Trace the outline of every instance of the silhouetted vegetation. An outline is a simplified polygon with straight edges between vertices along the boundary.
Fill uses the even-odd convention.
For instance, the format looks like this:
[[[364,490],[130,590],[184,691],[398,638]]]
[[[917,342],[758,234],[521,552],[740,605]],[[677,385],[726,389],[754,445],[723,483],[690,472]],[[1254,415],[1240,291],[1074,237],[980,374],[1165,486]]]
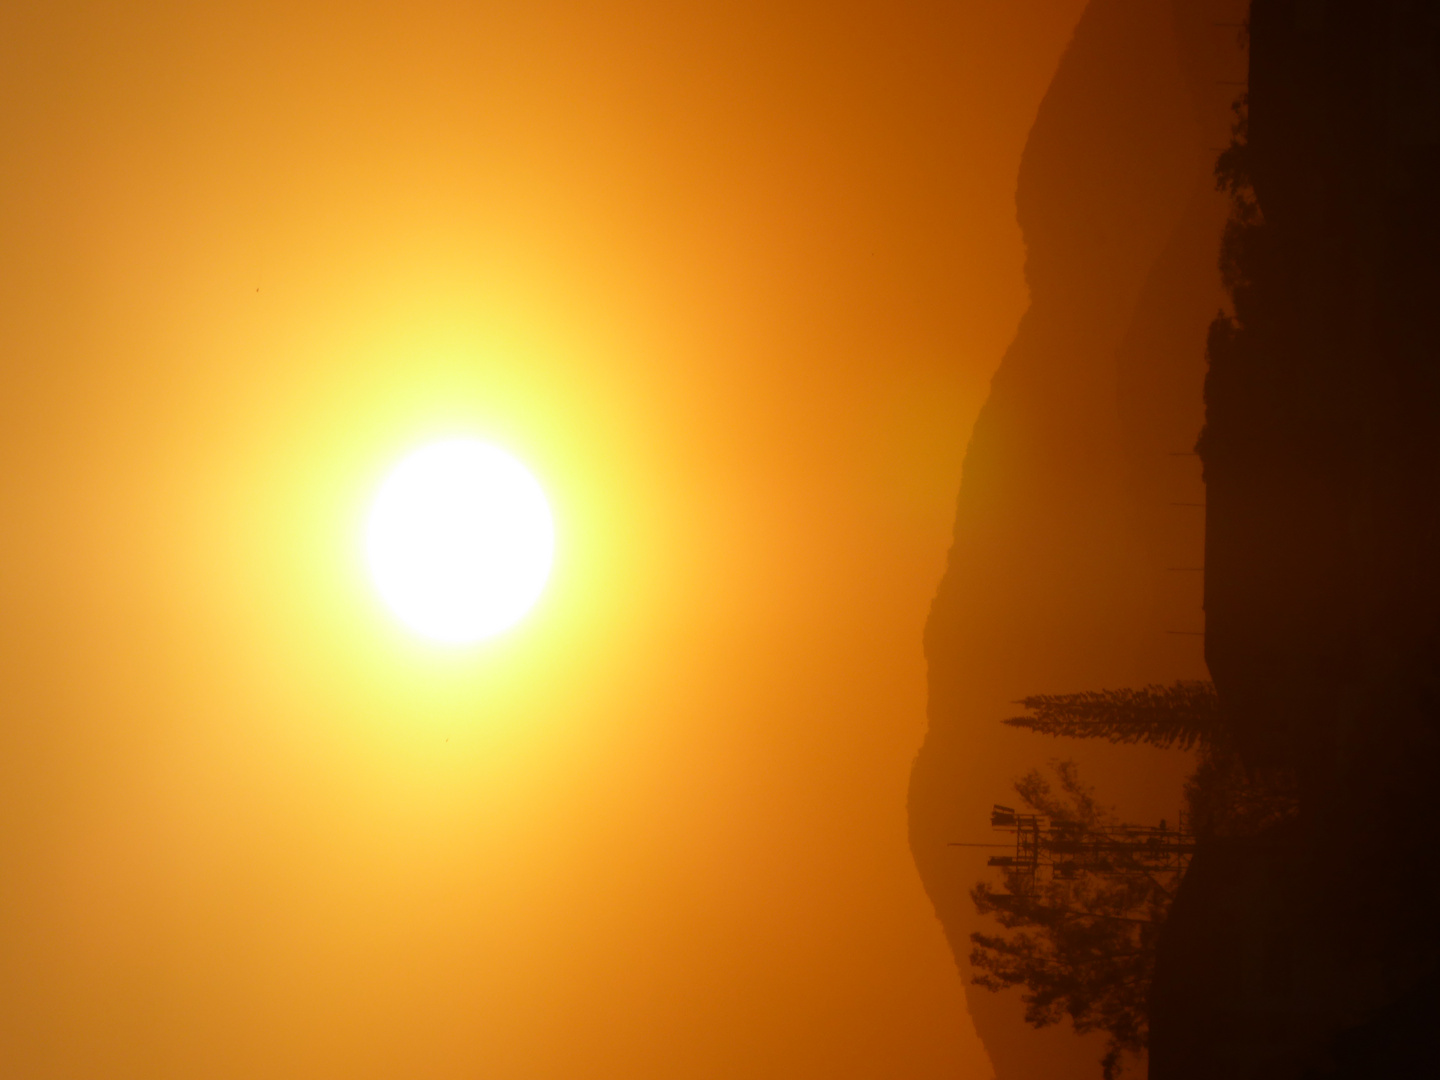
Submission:
[[[1200,838],[1251,836],[1295,818],[1299,810],[1299,796],[1293,770],[1281,767],[1261,769],[1248,766],[1228,741],[1201,742],[1198,748],[1196,767],[1185,782],[1184,793],[1188,829]]]
[[[1182,681],[1169,686],[1152,685],[1136,689],[1090,691],[1060,695],[1035,695],[1020,700],[1028,714],[1003,720],[1005,724],[1053,736],[1105,739],[1117,743],[1139,743],[1190,750],[1201,741],[1213,741],[1219,728],[1219,708],[1213,684],[1202,681]]]
[[[993,992],[1021,986],[1026,1020],[1038,1028],[1069,1019],[1077,1033],[1103,1031],[1109,1039],[1102,1065],[1106,1080],[1118,1075],[1124,1054],[1143,1051],[1148,1031],[1146,1000],[1153,970],[1158,929],[1173,898],[1180,871],[1121,864],[1104,875],[1089,873],[1057,874],[1043,881],[1024,868],[1008,868],[1001,889],[980,881],[971,892],[979,913],[992,915],[1010,935],[972,933],[975,982]],[[1082,841],[1118,825],[1113,815],[1081,781],[1073,761],[1053,763],[1055,785],[1036,769],[1014,784],[1024,805]]]
[[[1217,188],[1230,196],[1231,212],[1222,235],[1219,264],[1222,283],[1231,301],[1231,312],[1219,311],[1209,327],[1205,353],[1212,377],[1218,372],[1219,383],[1207,383],[1207,401],[1217,385],[1223,387],[1232,366],[1243,363],[1252,346],[1248,332],[1261,299],[1257,296],[1257,279],[1265,279],[1263,267],[1265,235],[1263,214],[1253,185],[1251,152],[1249,144],[1248,93],[1237,101],[1231,143],[1217,158],[1215,174]],[[1208,415],[1207,420],[1195,447],[1203,460],[1213,457],[1214,440]]]
[[[1027,866],[1005,866],[1002,887],[981,881],[970,894],[980,914],[993,916],[1009,934],[971,934],[975,983],[993,991],[1021,987],[1026,1020],[1038,1028],[1069,1019],[1077,1032],[1103,1031],[1109,1039],[1102,1065],[1106,1080],[1117,1075],[1125,1055],[1145,1050],[1149,1028],[1147,1004],[1160,930],[1184,872],[1183,860],[1164,867],[1143,859],[1126,859],[1122,854],[1100,867],[1070,861],[1046,879]],[[1198,761],[1184,788],[1186,836],[1194,838],[1254,835],[1295,816],[1298,806],[1292,774],[1284,770],[1248,768],[1235,750],[1211,682],[1191,681],[1160,686],[1025,697],[1020,703],[1028,711],[1004,723],[1054,737],[1086,738],[1195,751]],[[1014,784],[1024,805],[1082,846],[1125,829],[1080,779],[1073,761],[1053,763],[1054,783],[1035,769]]]
[[[1298,809],[1296,783],[1290,769],[1248,767],[1236,749],[1212,683],[1204,681],[1183,681],[1172,684],[1056,695],[1035,695],[1019,701],[1028,712],[1002,722],[1053,737],[1098,738],[1121,744],[1139,744],[1194,751],[1198,761],[1184,792],[1189,827],[1197,836],[1250,835],[1294,816]]]
[[[1440,607],[1440,442],[1433,437],[1440,420],[1440,256],[1440,46],[1433,7],[1394,0],[1344,0],[1323,4],[1254,0],[1249,73],[1231,145],[1217,163],[1216,180],[1232,201],[1220,266],[1231,301],[1209,332],[1205,430],[1198,446],[1206,479],[1206,662],[1220,692],[1226,736],[1191,780],[1214,831],[1243,834],[1200,848],[1162,935],[1153,1000],[1151,1064],[1157,1078],[1251,1075],[1434,1076],[1435,981],[1440,970],[1440,883],[1433,776],[1440,717],[1440,641],[1435,616]],[[1278,828],[1299,788],[1304,800],[1299,821]]]

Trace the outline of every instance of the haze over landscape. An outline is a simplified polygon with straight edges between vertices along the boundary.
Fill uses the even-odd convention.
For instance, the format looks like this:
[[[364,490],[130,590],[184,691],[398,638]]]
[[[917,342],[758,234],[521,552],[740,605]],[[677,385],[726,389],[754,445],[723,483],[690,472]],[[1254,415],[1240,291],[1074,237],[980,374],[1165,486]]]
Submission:
[[[0,939],[5,971],[0,1053],[11,1076],[764,1076],[989,1075],[955,968],[906,846],[905,783],[925,726],[920,627],[944,563],[966,434],[1026,301],[1013,189],[1022,145],[1082,3],[956,5],[442,4],[8,4],[0,11],[4,376]],[[365,580],[359,523],[385,469],[426,438],[478,434],[508,446],[541,479],[557,515],[557,562],[545,595],[524,624],[475,653],[440,652],[397,626]]]
[[[1440,1075],[1440,815],[1432,796],[1440,720],[1440,2],[1408,0],[957,0],[953,3],[445,2],[15,3],[0,18],[0,1080],[454,1078],[1134,1080],[1405,1080]]]

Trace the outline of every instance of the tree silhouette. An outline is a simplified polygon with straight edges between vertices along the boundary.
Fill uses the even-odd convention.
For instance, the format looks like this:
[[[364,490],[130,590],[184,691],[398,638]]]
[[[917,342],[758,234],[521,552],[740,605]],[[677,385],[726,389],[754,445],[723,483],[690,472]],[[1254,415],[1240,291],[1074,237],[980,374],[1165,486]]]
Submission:
[[[1145,743],[1166,748],[1193,749],[1199,742],[1215,743],[1221,730],[1218,699],[1212,682],[1182,681],[1169,686],[1151,685],[1136,689],[1105,690],[1056,695],[1034,695],[1017,702],[1029,710],[1028,715],[1007,718],[1003,723],[1053,736],[1101,738],[1118,743]]]
[[[970,893],[979,913],[992,915],[1010,935],[972,933],[974,982],[994,992],[1021,986],[1026,1020],[1037,1028],[1069,1019],[1076,1032],[1104,1031],[1109,1043],[1102,1064],[1106,1080],[1118,1075],[1124,1054],[1143,1051],[1148,1035],[1147,995],[1154,967],[1156,940],[1181,872],[1122,866],[1116,872],[1102,876],[1083,874],[1039,880],[1034,873],[1017,867],[1005,870],[1003,890],[981,881]],[[1015,789],[1026,806],[1077,837],[1096,836],[1117,825],[1112,814],[1081,781],[1073,761],[1058,761],[1052,764],[1059,790],[1036,769],[1015,783]]]
[[[1265,322],[1264,312],[1275,309],[1274,283],[1284,275],[1277,276],[1278,247],[1265,221],[1253,184],[1253,158],[1248,129],[1249,99],[1247,92],[1236,101],[1231,143],[1218,157],[1215,168],[1216,187],[1230,197],[1231,211],[1222,234],[1219,263],[1222,284],[1230,300],[1229,311],[1219,310],[1209,328],[1206,341],[1208,368],[1204,394],[1207,407],[1206,423],[1194,445],[1208,479],[1217,466],[1222,469],[1245,466],[1236,459],[1226,460],[1225,446],[1234,444],[1234,429],[1215,428],[1216,417],[1235,416],[1229,407],[1242,401],[1245,372],[1265,368],[1264,346],[1256,339],[1256,327]]]
[[[1101,862],[1074,860],[1053,866],[1048,877],[1020,860],[1003,860],[1003,886],[979,881],[970,894],[980,914],[993,916],[1007,934],[972,933],[974,982],[993,991],[1021,987],[1026,1021],[1039,1028],[1068,1019],[1078,1034],[1102,1030],[1109,1038],[1102,1064],[1105,1080],[1117,1077],[1126,1054],[1142,1053],[1148,1041],[1148,999],[1159,933],[1184,870],[1184,860],[1165,867],[1126,857],[1109,840],[1126,829],[1081,781],[1074,761],[1053,761],[1054,782],[1035,769],[1014,784],[1019,798],[1074,850],[1104,847],[1109,854]],[[1223,720],[1214,684],[1192,680],[1171,685],[1025,697],[1019,703],[1028,711],[1004,723],[1054,737],[1092,738],[1197,752],[1197,765],[1185,784],[1189,834],[1200,837],[1253,834],[1294,816],[1298,807],[1292,774],[1276,770],[1261,772],[1246,767]]]
[[[1028,714],[1003,720],[1005,724],[1056,737],[1099,738],[1116,743],[1149,745],[1197,752],[1197,765],[1184,787],[1190,829],[1199,836],[1252,834],[1294,816],[1298,808],[1293,772],[1283,769],[1246,768],[1224,720],[1213,684],[1207,681],[1181,681],[1171,685],[1025,697],[1019,702]]]

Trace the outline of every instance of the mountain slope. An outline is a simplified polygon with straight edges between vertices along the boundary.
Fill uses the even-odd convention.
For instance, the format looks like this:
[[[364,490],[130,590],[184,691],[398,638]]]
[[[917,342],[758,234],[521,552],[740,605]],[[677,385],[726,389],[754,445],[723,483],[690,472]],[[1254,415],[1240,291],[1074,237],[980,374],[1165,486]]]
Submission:
[[[1173,815],[1182,763],[1149,750],[1058,746],[999,726],[1021,695],[1203,676],[1199,574],[1168,567],[1200,565],[1204,511],[1170,504],[1203,501],[1197,461],[1185,455],[1200,429],[1205,328],[1221,301],[1215,258],[1225,207],[1210,178],[1214,151],[1228,136],[1229,81],[1244,70],[1233,27],[1243,6],[1233,0],[1157,4],[1150,0],[1092,0],[1037,115],[1017,181],[1017,210],[1027,243],[1032,304],[996,374],[967,451],[949,562],[926,627],[930,727],[912,773],[910,809],[911,850],[968,984],[969,933],[979,926],[967,893],[983,869],[983,855],[945,846],[951,840],[982,840],[989,803],[1007,798],[1010,779],[1057,753],[1067,753],[1129,814]],[[1093,1076],[1100,1050],[1059,1029],[1036,1032],[1024,1025],[1018,1000],[968,987],[969,1004],[1000,1080]]]

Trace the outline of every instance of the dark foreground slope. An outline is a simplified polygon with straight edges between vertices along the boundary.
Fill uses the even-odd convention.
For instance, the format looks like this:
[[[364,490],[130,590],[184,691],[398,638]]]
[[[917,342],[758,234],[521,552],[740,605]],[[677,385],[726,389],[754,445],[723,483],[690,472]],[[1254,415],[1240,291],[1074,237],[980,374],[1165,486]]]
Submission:
[[[1214,150],[1229,138],[1229,106],[1244,69],[1234,30],[1242,5],[1235,0],[1092,0],[1039,112],[1021,166],[1016,205],[1027,243],[1032,305],[996,375],[967,453],[949,562],[926,629],[930,728],[911,777],[911,849],[968,984],[970,935],[979,925],[967,893],[983,870],[983,856],[944,846],[948,841],[982,839],[990,802],[1006,798],[1011,779],[1058,752],[1073,754],[1106,795],[1149,817],[1175,813],[1181,765],[1146,750],[1048,743],[998,725],[1020,695],[1202,677],[1200,576],[1189,570],[1200,562],[1204,511],[1192,505],[1202,499],[1197,460],[1184,456],[1200,429],[1204,330],[1222,301],[1214,265],[1226,206],[1213,189]],[[1014,995],[997,996],[968,986],[972,1014],[1001,1080],[1046,1080],[1097,1075],[1100,1049],[1061,1029],[1031,1030]]]
[[[1213,339],[1203,451],[1210,506],[1207,542],[1207,659],[1237,741],[1255,771],[1293,772],[1302,793],[1301,819],[1282,831],[1217,845],[1197,854],[1162,938],[1154,992],[1151,1064],[1154,1078],[1440,1076],[1440,841],[1440,417],[1440,4],[1413,0],[1256,0],[1252,14],[1250,137],[1243,157],[1261,217],[1234,248],[1236,327]]]

